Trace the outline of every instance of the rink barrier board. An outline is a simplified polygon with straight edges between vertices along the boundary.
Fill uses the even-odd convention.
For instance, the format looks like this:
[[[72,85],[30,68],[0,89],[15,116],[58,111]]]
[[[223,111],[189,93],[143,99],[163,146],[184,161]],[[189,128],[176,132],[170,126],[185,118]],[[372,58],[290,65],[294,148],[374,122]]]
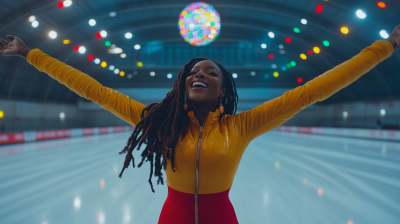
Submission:
[[[114,126],[112,127],[100,127],[84,128],[66,129],[58,130],[38,131],[34,131],[20,132],[0,134],[0,145],[4,145],[11,144],[47,140],[63,138],[68,138],[80,136],[85,136],[101,134],[120,132],[132,130],[135,128],[132,126]]]
[[[380,130],[368,129],[346,128],[339,128],[317,127],[311,127],[289,126],[281,126],[273,130],[290,132],[305,133],[313,134],[328,135],[340,136],[349,137],[353,137],[370,139],[389,140],[400,141],[400,131],[392,130]]]
[[[0,134],[0,145],[12,144],[19,143],[48,140],[54,139],[75,137],[119,132],[133,130],[134,126],[115,126],[111,127],[102,127],[84,128],[66,129],[60,130],[38,131],[17,132],[13,133]],[[386,130],[361,129],[351,128],[336,128],[314,127],[288,126],[281,126],[273,130],[292,132],[313,134],[328,135],[363,138],[371,139],[390,140],[400,141],[400,131]]]

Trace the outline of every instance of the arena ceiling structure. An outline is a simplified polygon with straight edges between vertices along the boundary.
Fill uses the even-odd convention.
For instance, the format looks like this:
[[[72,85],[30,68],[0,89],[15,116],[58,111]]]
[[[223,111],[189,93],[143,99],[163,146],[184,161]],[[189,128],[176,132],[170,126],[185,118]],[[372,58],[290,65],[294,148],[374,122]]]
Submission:
[[[195,46],[185,41],[178,26],[179,16],[191,2],[179,0],[170,1],[108,0],[84,0],[62,1],[45,0],[37,1],[29,0],[5,1],[1,2],[0,13],[1,22],[0,35],[3,40],[8,33],[19,37],[31,48],[39,48],[44,52],[88,74],[104,85],[111,88],[166,87],[171,88],[180,70],[193,57],[205,57],[220,62],[234,75],[237,87],[258,88],[294,88],[305,83],[355,55],[376,40],[384,40],[400,22],[400,1],[346,0],[268,0],[226,1],[216,0],[205,2],[218,11],[221,25],[218,36],[207,46]],[[45,74],[38,71],[22,58],[2,57],[0,63],[0,98],[5,99],[45,102],[76,103],[80,97]],[[322,102],[324,104],[355,101],[374,101],[400,98],[400,54],[398,50],[393,56],[379,65],[354,83]],[[106,62],[106,66],[102,67],[102,62]]]

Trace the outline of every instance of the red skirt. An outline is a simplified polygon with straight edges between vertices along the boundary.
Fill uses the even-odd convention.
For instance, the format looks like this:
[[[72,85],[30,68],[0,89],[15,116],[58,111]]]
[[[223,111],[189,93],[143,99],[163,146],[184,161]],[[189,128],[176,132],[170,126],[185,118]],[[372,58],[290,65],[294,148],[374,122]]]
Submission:
[[[222,192],[211,194],[198,194],[198,200],[199,224],[239,224],[233,207],[228,196],[230,189],[227,190]],[[173,189],[168,186],[168,195],[161,212],[159,219],[158,224],[195,224],[195,195],[181,192]]]

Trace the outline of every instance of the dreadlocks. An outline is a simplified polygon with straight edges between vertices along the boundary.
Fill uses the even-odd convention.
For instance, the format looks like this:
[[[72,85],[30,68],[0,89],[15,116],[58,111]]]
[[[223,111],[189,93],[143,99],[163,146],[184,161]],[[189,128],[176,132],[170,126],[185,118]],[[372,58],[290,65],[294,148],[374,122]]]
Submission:
[[[132,153],[133,149],[137,147],[138,151],[143,143],[148,144],[142,154],[142,160],[138,166],[139,168],[143,163],[145,158],[147,158],[146,162],[150,160],[150,173],[149,182],[151,186],[152,192],[154,192],[153,185],[151,180],[153,172],[153,159],[155,153],[155,170],[154,175],[158,177],[157,184],[164,184],[161,171],[162,164],[165,171],[167,166],[167,162],[165,158],[171,159],[172,169],[175,173],[174,162],[175,148],[178,142],[180,136],[184,137],[187,131],[189,116],[187,116],[188,111],[184,111],[183,107],[185,94],[185,81],[189,72],[195,64],[201,61],[210,59],[204,58],[194,58],[188,62],[180,72],[177,79],[174,83],[173,88],[160,103],[153,103],[143,109],[141,116],[141,120],[136,126],[132,134],[123,150],[118,154],[127,153],[122,171],[119,176],[121,178],[123,171],[129,166],[131,159],[133,167],[135,167],[134,160]],[[225,95],[222,99],[222,103],[225,109],[223,114],[220,115],[220,119],[225,114],[233,115],[236,113],[238,98],[234,81],[231,74],[220,64],[213,61],[221,70],[223,74],[223,85],[226,89]],[[161,157],[162,155],[163,161],[161,162]]]

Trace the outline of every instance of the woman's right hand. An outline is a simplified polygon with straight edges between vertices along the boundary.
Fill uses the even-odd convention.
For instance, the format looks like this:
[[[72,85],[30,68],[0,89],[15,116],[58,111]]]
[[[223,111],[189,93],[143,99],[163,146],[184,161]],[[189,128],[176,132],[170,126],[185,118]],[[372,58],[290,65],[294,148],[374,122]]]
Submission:
[[[10,42],[0,38],[0,55],[5,56],[19,56],[25,58],[26,58],[30,50],[24,43],[20,38],[12,35],[7,35],[6,37],[12,41]]]

